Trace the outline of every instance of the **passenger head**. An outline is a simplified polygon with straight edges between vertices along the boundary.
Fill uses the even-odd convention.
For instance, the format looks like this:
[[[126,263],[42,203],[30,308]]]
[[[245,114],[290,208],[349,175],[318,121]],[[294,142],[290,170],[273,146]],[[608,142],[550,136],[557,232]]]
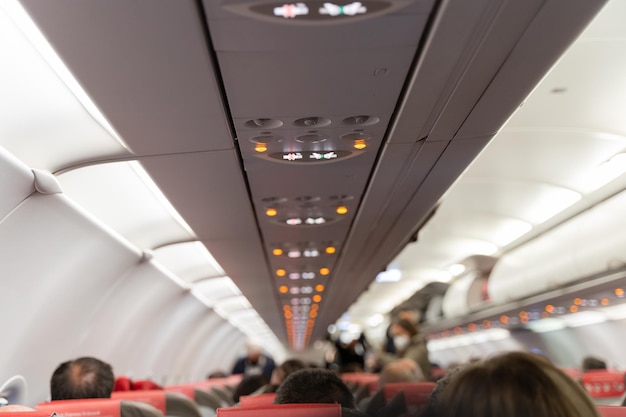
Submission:
[[[207,375],[207,379],[224,378],[228,376],[226,373],[220,370],[215,370],[213,371]]]
[[[355,408],[355,400],[351,391],[336,374],[330,371],[319,369],[304,369],[293,373],[287,377],[278,389],[274,403],[278,404],[301,403],[337,403],[346,408]]]
[[[399,382],[420,382],[425,381],[425,377],[416,362],[408,358],[402,358],[391,362],[384,366],[380,373],[378,385],[381,387],[385,384]]]
[[[267,379],[262,375],[252,375],[248,376],[245,376],[240,382],[235,389],[233,393],[233,398],[234,402],[239,402],[241,396],[248,395],[253,393],[268,383]]]
[[[280,385],[285,379],[288,376],[294,372],[307,368],[306,364],[300,360],[296,359],[292,359],[284,361],[280,366],[275,368],[272,374],[270,383],[274,385]]]
[[[437,402],[437,408],[441,417],[557,417],[599,417],[598,412],[582,386],[565,374],[544,358],[521,352],[511,352],[482,362],[467,366],[454,377]]]
[[[591,370],[598,370],[607,369],[607,367],[606,363],[602,360],[598,358],[592,356],[588,356],[583,359],[581,371],[584,373]]]
[[[404,319],[400,319],[393,323],[390,329],[390,332],[393,337],[394,345],[397,350],[402,351],[410,344],[412,338],[418,334],[418,330],[416,326],[408,320]]]
[[[246,345],[247,353],[247,357],[250,362],[254,364],[257,363],[260,357],[262,350],[261,346],[258,344],[252,341],[248,341]]]
[[[62,363],[54,372],[50,381],[51,399],[56,400],[78,399],[91,398],[110,398],[114,383],[114,377],[112,369],[110,365],[95,358],[89,357],[84,357],[75,360]]]
[[[399,310],[397,314],[397,318],[407,320],[415,325],[418,321],[418,315],[416,311],[412,309],[406,308],[402,308],[404,309]]]

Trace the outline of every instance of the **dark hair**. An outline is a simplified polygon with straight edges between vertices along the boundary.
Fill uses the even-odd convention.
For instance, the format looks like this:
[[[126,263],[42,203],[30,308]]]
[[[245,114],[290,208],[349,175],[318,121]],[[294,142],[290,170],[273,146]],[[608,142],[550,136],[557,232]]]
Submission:
[[[114,375],[110,365],[95,358],[89,357],[83,357],[75,360],[62,363],[54,372],[50,380],[51,400],[58,400],[94,398],[110,398],[114,383]]]
[[[607,367],[606,363],[602,360],[598,358],[590,356],[588,356],[583,359],[582,366],[582,373],[586,372],[590,370],[607,369]]]
[[[330,371],[321,369],[305,369],[295,372],[288,376],[283,382],[279,388],[274,403],[278,404],[301,403],[339,403],[342,407],[351,408],[355,408],[355,400],[351,391],[336,374]]]
[[[417,326],[408,320],[406,319],[400,319],[396,321],[395,320],[394,324],[403,329],[409,333],[410,337],[412,337],[418,334],[418,330]]]
[[[252,394],[260,388],[268,383],[267,379],[262,375],[252,375],[248,376],[245,376],[240,382],[235,389],[233,393],[233,399],[235,403],[239,402],[241,396]]]
[[[592,401],[581,385],[569,377],[544,358],[521,352],[512,352],[466,367],[453,377],[449,385],[442,392],[436,406],[441,417],[453,417],[457,416],[478,417],[600,417]]]

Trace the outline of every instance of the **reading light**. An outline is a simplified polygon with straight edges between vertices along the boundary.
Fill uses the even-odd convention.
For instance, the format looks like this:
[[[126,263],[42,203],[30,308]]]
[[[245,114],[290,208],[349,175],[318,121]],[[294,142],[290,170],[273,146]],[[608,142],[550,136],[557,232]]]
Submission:
[[[295,250],[290,250],[287,254],[288,257],[291,258],[297,258],[301,257],[301,252],[298,250],[297,250],[293,249]]]
[[[361,150],[366,148],[367,146],[367,145],[364,139],[358,139],[354,141],[353,147],[356,149]]]
[[[266,150],[268,149],[266,144],[261,142],[255,144],[255,151],[261,153],[268,151]]]
[[[286,274],[286,270],[284,269],[277,269],[276,271],[276,275],[280,277],[284,277]]]
[[[283,254],[283,250],[280,248],[274,248],[272,252],[273,254],[273,255],[277,256],[281,256]]]
[[[267,210],[266,208],[265,214],[269,217],[273,217],[277,215],[278,213],[278,211],[274,208],[268,208]]]
[[[329,246],[325,248],[325,253],[330,254],[334,254],[336,252],[336,248],[332,246]]]
[[[331,269],[324,267],[320,269],[320,274],[324,276],[330,274],[330,270]]]
[[[342,205],[336,208],[336,213],[342,215],[347,214],[348,212],[348,208],[346,206]]]
[[[323,292],[325,288],[324,285],[320,284],[318,284],[317,286],[316,284],[315,290],[318,292]]]
[[[279,292],[283,294],[287,293],[289,289],[288,288],[287,286],[280,286],[279,288]]]

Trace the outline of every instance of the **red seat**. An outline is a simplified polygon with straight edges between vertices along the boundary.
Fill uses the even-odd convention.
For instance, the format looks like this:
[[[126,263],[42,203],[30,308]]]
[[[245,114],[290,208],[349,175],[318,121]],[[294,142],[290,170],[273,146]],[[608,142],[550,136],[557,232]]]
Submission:
[[[253,407],[239,407],[219,408],[217,411],[217,417],[341,417],[341,406],[338,404],[317,404],[277,404]]]
[[[166,391],[173,392],[177,392],[182,394],[186,396],[191,400],[195,400],[195,393],[196,385],[194,384],[182,384],[180,385],[173,385],[164,387],[165,392]]]
[[[113,392],[111,398],[113,399],[135,401],[146,403],[158,409],[164,414],[166,414],[166,392],[162,390],[142,390],[137,391],[125,391]]]
[[[359,386],[367,385],[369,388],[369,393],[373,393],[377,388],[378,384],[379,376],[378,374],[374,374],[362,372],[357,372],[353,373],[344,373],[339,376],[345,382],[355,382],[359,384]]]
[[[0,414],[4,417],[52,417],[53,412],[49,411],[37,410],[32,411],[4,411]]]
[[[597,406],[598,411],[599,411],[601,416],[604,417],[626,417],[626,407],[614,406]]]
[[[252,407],[256,406],[269,405],[273,404],[274,400],[276,396],[276,393],[264,393],[266,394],[254,395],[245,395],[240,397],[240,405],[243,407]]]
[[[425,408],[429,401],[430,395],[437,384],[430,382],[402,382],[398,383],[387,383],[383,388],[386,403],[390,402],[402,391],[404,398],[405,411],[404,416],[416,416]]]
[[[36,409],[42,411],[55,412],[66,417],[134,417],[163,417],[163,413],[151,406],[143,403],[131,401],[124,401],[116,399],[104,398],[97,399],[59,400],[37,404]]]
[[[55,412],[63,415],[67,417],[77,417],[97,415],[99,417],[121,417],[121,411],[120,400],[104,399],[83,399],[79,400],[61,400],[41,403],[36,406],[37,410],[44,411]]]
[[[121,376],[115,379],[114,387],[113,391],[130,391],[132,388],[132,381],[129,377]]]
[[[164,388],[150,380],[139,380],[137,381],[132,381],[132,384],[131,389],[134,390],[161,390]]]
[[[561,368],[561,372],[562,371],[573,379],[575,380],[579,380],[580,376],[580,372],[578,369],[574,368]]]
[[[619,397],[623,395],[625,391],[624,374],[615,371],[603,370],[592,370],[583,374],[581,378],[581,382],[590,395],[594,398],[600,398]]]

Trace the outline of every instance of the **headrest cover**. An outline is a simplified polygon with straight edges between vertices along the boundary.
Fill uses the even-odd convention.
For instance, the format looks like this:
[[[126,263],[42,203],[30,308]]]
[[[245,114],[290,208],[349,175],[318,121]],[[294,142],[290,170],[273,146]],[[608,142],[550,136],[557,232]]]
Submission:
[[[49,411],[64,415],[66,417],[121,417],[120,406],[120,401],[112,399],[80,399],[78,400],[60,400],[42,403],[39,404],[35,407],[39,410]]]
[[[182,385],[175,385],[163,387],[165,391],[173,392],[177,392],[182,394],[186,396],[190,399],[195,401],[195,384],[186,384]]]
[[[624,374],[617,372],[602,370],[593,370],[582,375],[581,380],[585,388],[593,398],[618,397],[625,393]]]
[[[254,395],[244,395],[240,397],[240,405],[243,407],[250,407],[255,406],[268,405],[273,404],[274,400],[276,396],[276,393],[264,393],[266,394]]]
[[[217,411],[217,417],[341,417],[341,406],[338,404],[323,404],[317,403],[315,404],[277,404],[253,407],[239,407],[219,408]]]
[[[158,409],[164,414],[166,414],[166,400],[165,391],[161,390],[146,390],[142,391],[128,391],[112,392],[112,399],[136,401],[148,404]]]

